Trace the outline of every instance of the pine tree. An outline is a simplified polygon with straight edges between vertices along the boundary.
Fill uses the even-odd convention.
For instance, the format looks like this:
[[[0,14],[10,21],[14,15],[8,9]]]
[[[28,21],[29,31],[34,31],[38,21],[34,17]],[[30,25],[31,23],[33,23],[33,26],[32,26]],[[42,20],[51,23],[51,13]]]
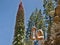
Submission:
[[[50,41],[50,37],[51,31],[50,32],[53,21],[53,17],[51,17],[49,13],[53,10],[54,10],[54,9],[56,5],[55,0],[44,0],[43,4],[44,3],[43,5],[44,9],[45,20],[47,27],[47,37],[48,43]],[[48,45],[48,44],[47,43],[47,45]]]
[[[31,33],[31,30],[33,26],[36,26],[37,30],[39,29],[43,29],[44,32],[45,29],[44,18],[41,12],[41,8],[39,11],[36,7],[36,10],[32,13],[28,22],[28,27],[26,33],[26,37],[30,39],[30,37],[29,37]]]
[[[46,17],[46,21],[49,22],[47,24],[51,25],[51,16],[49,14],[50,11],[54,10],[54,4],[52,0],[47,0],[49,1],[45,0],[44,0],[44,4],[43,4],[45,17]]]
[[[15,29],[14,36],[13,45],[24,45],[24,41],[23,43],[24,39],[24,29],[25,31],[24,22],[24,10],[22,4],[22,2],[20,2],[19,8],[17,13],[16,20]]]
[[[31,30],[32,28],[35,24],[36,16],[38,11],[36,7],[36,10],[33,12],[32,13],[29,19],[28,23],[27,27],[28,26],[26,33],[26,38],[29,39],[30,39]]]
[[[41,12],[41,8],[39,11],[36,7],[36,10],[32,13],[28,22],[28,27],[26,32],[26,36],[29,40],[31,35],[31,30],[33,26],[36,26],[37,30],[39,29],[43,29],[43,32],[45,30],[44,23],[43,16]],[[37,45],[38,43],[37,39],[34,43],[34,45]]]

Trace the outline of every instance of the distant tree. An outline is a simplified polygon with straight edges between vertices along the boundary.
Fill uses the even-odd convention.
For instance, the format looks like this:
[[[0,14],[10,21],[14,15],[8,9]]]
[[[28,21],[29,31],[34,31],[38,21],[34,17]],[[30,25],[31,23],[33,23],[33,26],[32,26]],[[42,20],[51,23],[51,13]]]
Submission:
[[[47,24],[45,24],[47,27],[47,33],[48,35],[47,36],[49,41],[50,34],[51,32],[50,31],[53,20],[53,16],[52,18],[49,13],[53,10],[55,9],[56,4],[55,0],[43,0],[44,13],[43,13],[45,16],[45,23]]]
[[[41,8],[39,11],[36,7],[36,10],[32,13],[28,22],[28,27],[26,32],[26,36],[28,39],[31,33],[31,30],[33,26],[36,26],[37,30],[39,29],[43,29],[44,32],[45,28],[44,19],[43,21],[44,18],[41,12]]]
[[[32,13],[29,19],[28,23],[27,27],[28,26],[26,33],[26,39],[30,39],[31,30],[34,25],[35,25],[37,13],[38,11],[37,7],[36,10],[33,12]]]
[[[22,1],[19,6],[19,7],[16,18],[15,30],[14,35],[13,45],[24,45],[24,34],[25,36],[24,32],[25,30],[24,23],[24,10],[22,5]]]
[[[44,10],[45,18],[48,23],[47,24],[51,25],[52,18],[49,14],[50,11],[54,10],[54,4],[52,0],[44,0],[44,5],[43,3]],[[49,28],[49,30],[50,30],[50,29]]]

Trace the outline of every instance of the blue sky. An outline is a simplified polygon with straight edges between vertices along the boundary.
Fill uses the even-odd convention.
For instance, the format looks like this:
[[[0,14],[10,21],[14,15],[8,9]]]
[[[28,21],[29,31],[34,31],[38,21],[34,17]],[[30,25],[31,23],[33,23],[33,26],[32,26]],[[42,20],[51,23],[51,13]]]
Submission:
[[[14,32],[15,23],[16,17],[17,12],[20,1],[21,0],[0,0],[0,45],[12,45],[12,43]],[[29,18],[31,14],[35,9],[35,8],[42,9],[43,9],[42,6],[42,0],[22,0],[24,6],[25,16],[25,26],[26,26]]]

